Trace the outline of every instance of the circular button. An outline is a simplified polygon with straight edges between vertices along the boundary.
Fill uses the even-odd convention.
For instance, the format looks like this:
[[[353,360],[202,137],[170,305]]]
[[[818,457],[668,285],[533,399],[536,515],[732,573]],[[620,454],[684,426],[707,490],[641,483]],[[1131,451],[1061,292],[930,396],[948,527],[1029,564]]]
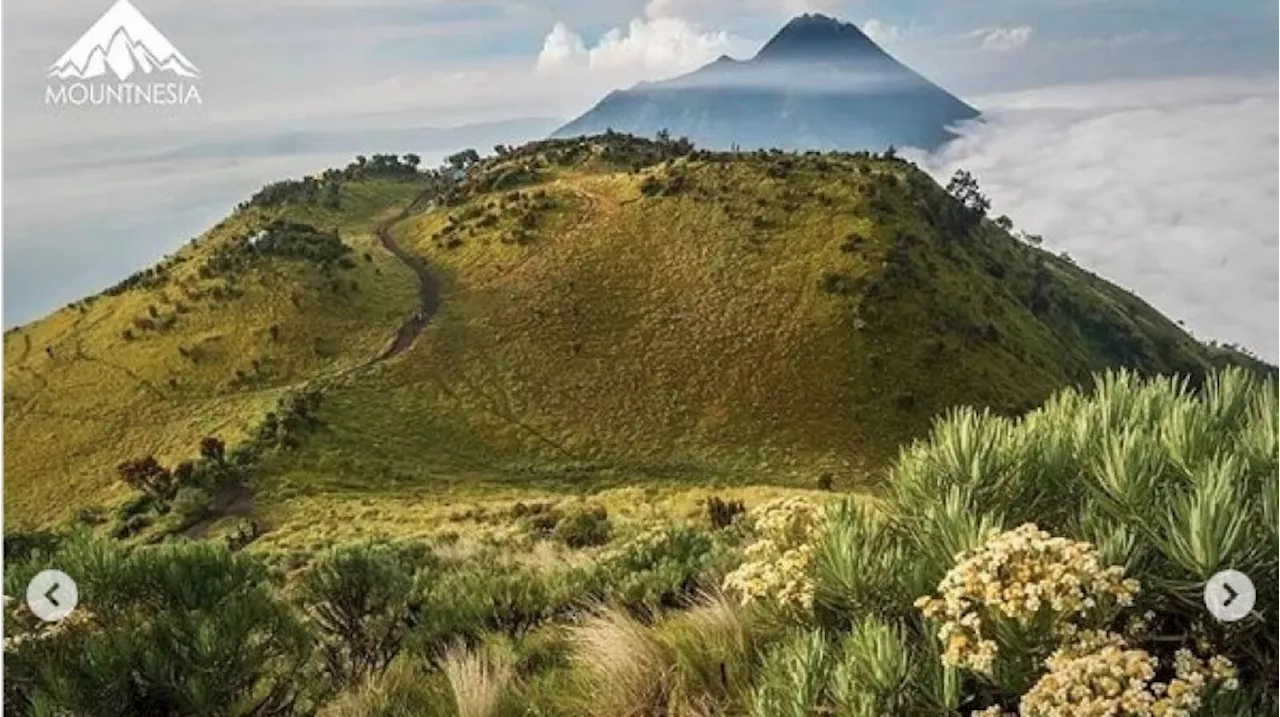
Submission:
[[[34,615],[47,622],[57,622],[68,616],[78,604],[78,590],[75,582],[66,574],[58,570],[45,570],[36,575],[28,585],[26,593],[27,604]]]
[[[1207,608],[1216,619],[1223,622],[1233,622],[1243,619],[1252,611],[1256,601],[1255,587],[1249,577],[1240,571],[1226,570],[1217,573],[1208,580],[1204,589],[1204,600]]]

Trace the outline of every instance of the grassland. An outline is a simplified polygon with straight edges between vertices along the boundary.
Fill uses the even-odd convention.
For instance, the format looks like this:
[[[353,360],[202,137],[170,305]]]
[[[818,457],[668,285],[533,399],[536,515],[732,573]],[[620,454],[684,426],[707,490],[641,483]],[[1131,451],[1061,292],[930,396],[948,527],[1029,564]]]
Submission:
[[[949,406],[975,405],[1015,414],[1108,365],[1200,375],[1218,358],[1140,300],[1061,259],[1021,243],[990,222],[959,228],[951,198],[919,170],[894,158],[845,155],[711,154],[608,136],[589,141],[535,144],[480,162],[430,207],[389,227],[395,242],[427,261],[441,306],[408,350],[376,365],[368,364],[417,306],[413,273],[377,245],[372,229],[400,212],[425,185],[407,180],[345,182],[339,209],[313,204],[269,211],[250,205],[171,258],[164,282],[87,302],[6,334],[7,513],[17,526],[53,525],[86,507],[116,504],[129,494],[113,477],[119,461],[151,454],[168,465],[191,454],[204,434],[241,443],[282,396],[305,385],[323,388],[320,424],[295,450],[268,451],[254,468],[255,509],[275,533],[265,544],[311,544],[318,513],[338,524],[357,517],[361,531],[415,534],[462,499],[495,504],[649,484],[663,491],[739,486],[870,488],[873,473]],[[337,228],[357,260],[336,279],[308,262],[272,260],[208,279],[196,269],[272,217]],[[135,320],[153,313],[173,326],[122,339]],[[195,301],[185,297],[218,290],[235,298]]]
[[[411,182],[372,180],[347,184],[338,210],[312,206],[270,210],[254,207],[240,211],[163,261],[163,276],[145,285],[93,297],[5,333],[5,515],[12,526],[34,526],[66,520],[83,507],[113,504],[130,492],[116,477],[117,462],[150,454],[169,464],[193,455],[201,437],[216,434],[233,444],[243,440],[284,392],[316,378],[343,372],[376,354],[412,306],[415,287],[411,273],[377,244],[371,233],[377,222],[396,211],[421,189]],[[328,279],[310,262],[265,258],[238,272],[201,276],[200,268],[221,249],[275,218],[288,218],[338,230],[352,250],[353,265]]]
[[[901,162],[865,158],[741,157],[728,162],[685,158],[635,172],[588,161],[542,168],[537,183],[506,190],[472,192],[463,201],[412,217],[392,229],[398,242],[425,257],[440,284],[441,308],[409,353],[326,392],[322,431],[299,451],[267,461],[267,493],[332,501],[332,508],[384,491],[409,490],[447,502],[459,493],[538,491],[561,496],[626,484],[813,486],[825,474],[841,489],[870,487],[869,475],[949,405],[976,404],[1013,414],[1106,365],[1131,365],[1150,372],[1203,372],[1210,353],[1142,302],[1063,260],[1019,243],[992,225],[963,240],[942,230],[930,213],[947,199],[929,179]],[[1038,313],[1026,305],[1036,280],[1050,297]],[[287,526],[296,512],[285,497],[276,516]],[[507,167],[538,160],[507,159]]]

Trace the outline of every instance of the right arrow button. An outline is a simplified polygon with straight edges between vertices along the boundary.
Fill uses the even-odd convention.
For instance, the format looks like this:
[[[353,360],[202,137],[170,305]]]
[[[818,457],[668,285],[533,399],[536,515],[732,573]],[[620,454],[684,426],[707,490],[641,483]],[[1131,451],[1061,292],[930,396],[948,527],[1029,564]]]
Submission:
[[[1255,587],[1249,577],[1240,571],[1226,570],[1215,574],[1206,582],[1204,590],[1204,599],[1206,606],[1215,619],[1224,622],[1233,622],[1243,619],[1253,610],[1256,599]]]

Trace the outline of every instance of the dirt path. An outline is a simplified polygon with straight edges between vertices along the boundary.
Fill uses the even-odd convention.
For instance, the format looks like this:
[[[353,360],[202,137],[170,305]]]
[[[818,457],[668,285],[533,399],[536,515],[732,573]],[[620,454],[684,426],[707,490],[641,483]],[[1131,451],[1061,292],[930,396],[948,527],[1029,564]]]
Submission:
[[[423,259],[407,251],[392,238],[391,230],[394,225],[405,219],[428,201],[428,192],[423,192],[398,214],[378,225],[374,232],[381,244],[415,274],[419,287],[419,306],[415,313],[401,324],[393,341],[377,356],[368,363],[372,364],[387,360],[409,349],[439,308],[439,286]]]
[[[424,260],[406,250],[392,238],[390,229],[429,202],[429,190],[420,194],[402,210],[376,227],[375,234],[382,245],[413,272],[418,282],[419,305],[413,314],[400,325],[394,338],[385,349],[369,361],[343,370],[340,375],[387,360],[408,350],[439,308],[439,286]],[[253,521],[254,534],[245,538],[250,542],[271,529],[257,521],[252,492],[247,486],[240,484],[221,496],[210,516],[188,527],[183,533],[188,538],[203,539],[216,523],[227,517],[241,517]]]

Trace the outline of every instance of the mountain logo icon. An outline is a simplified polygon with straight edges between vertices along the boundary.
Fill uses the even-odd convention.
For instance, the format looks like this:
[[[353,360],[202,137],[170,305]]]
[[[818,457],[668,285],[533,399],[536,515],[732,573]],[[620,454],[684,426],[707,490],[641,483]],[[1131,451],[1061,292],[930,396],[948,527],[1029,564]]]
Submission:
[[[110,71],[122,82],[137,72],[148,74],[164,71],[186,78],[199,78],[199,70],[149,21],[127,0],[118,0],[49,69],[49,77],[61,80],[84,80],[99,77]]]

